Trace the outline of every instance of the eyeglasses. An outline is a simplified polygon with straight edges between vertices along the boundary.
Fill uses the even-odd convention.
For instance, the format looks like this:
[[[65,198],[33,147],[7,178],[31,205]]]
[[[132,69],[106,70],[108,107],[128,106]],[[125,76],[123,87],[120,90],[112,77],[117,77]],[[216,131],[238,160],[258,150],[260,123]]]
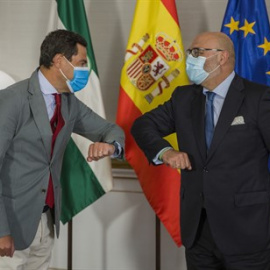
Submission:
[[[189,56],[191,54],[192,56],[196,58],[199,57],[201,52],[206,51],[224,51],[223,49],[219,49],[203,48],[194,48],[190,49],[187,49],[186,52]]]

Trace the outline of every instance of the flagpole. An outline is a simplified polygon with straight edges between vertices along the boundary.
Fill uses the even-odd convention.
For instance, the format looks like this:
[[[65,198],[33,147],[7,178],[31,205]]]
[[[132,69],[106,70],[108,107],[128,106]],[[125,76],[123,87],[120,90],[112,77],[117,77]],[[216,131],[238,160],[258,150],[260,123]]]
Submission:
[[[72,231],[72,218],[68,223],[68,240],[67,261],[68,268],[66,269],[71,270],[72,270],[72,236],[73,238]]]
[[[156,270],[160,270],[161,268],[161,256],[160,258],[161,252],[161,227],[159,218],[156,215]]]

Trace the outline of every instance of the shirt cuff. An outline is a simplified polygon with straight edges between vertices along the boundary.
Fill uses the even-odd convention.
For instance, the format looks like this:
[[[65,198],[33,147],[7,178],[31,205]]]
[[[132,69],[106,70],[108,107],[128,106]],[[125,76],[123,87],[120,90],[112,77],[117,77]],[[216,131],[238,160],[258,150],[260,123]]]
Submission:
[[[116,142],[115,140],[113,143],[110,143],[115,146],[115,151],[111,156],[111,158],[120,158],[122,157],[122,153],[123,149],[120,144],[121,143]]]
[[[168,150],[170,149],[174,149],[171,147],[166,147],[164,148],[160,151],[158,153],[153,159],[154,160],[152,160],[155,165],[163,164],[162,157],[163,153]]]

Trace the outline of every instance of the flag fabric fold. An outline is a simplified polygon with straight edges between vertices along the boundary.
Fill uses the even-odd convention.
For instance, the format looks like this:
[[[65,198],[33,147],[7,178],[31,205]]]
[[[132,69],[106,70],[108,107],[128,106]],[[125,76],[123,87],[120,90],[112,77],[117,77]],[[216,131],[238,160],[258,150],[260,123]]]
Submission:
[[[222,25],[221,30],[231,38],[234,44],[236,57],[235,71],[241,76],[252,81],[270,86],[270,33],[269,20],[265,2],[265,0],[258,0],[254,1],[244,0],[229,0]]]
[[[78,135],[73,134],[65,152],[63,163],[61,179],[62,191],[62,206],[61,219],[64,224],[72,219],[78,213],[95,201],[107,192],[112,189],[112,180],[110,159],[106,158],[97,162],[87,163],[86,158],[90,141]],[[57,16],[51,15],[51,20],[49,24],[50,31],[57,29],[65,29],[76,32],[85,38],[87,42],[87,51],[88,59],[91,68],[91,72],[88,84],[85,89],[75,94],[79,99],[98,114],[105,118],[104,108],[100,88],[97,68],[91,39],[83,0],[55,0],[52,8]]]
[[[185,71],[185,57],[178,20],[175,0],[137,0],[133,22],[127,46],[124,65],[122,69],[120,87],[120,91],[118,104],[117,123],[124,129],[126,137],[126,157],[131,166],[134,168],[146,197],[159,218],[177,245],[181,246],[180,227],[180,172],[163,165],[157,166],[149,165],[148,161],[136,144],[130,133],[130,129],[135,119],[144,113],[154,108],[168,100],[176,86],[188,84],[188,80]],[[175,133],[167,138],[174,147],[178,149]]]

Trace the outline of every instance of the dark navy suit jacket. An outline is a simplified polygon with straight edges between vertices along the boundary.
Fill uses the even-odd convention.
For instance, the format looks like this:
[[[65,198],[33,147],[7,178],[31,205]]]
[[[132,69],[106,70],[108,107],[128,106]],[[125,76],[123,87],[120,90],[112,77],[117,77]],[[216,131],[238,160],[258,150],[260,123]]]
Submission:
[[[160,150],[170,145],[163,137],[176,131],[180,151],[187,152],[192,164],[192,171],[181,170],[181,231],[183,244],[189,249],[194,242],[200,219],[202,206],[206,209],[209,224],[215,241],[220,250],[227,255],[234,254],[253,253],[264,249],[270,241],[270,186],[268,166],[268,161],[270,146],[270,88],[250,82],[236,75],[231,84],[224,102],[215,130],[211,146],[207,155],[204,131],[205,105],[205,97],[202,91],[202,86],[193,85],[176,88],[170,100],[157,108],[137,119],[132,128],[132,133],[137,143],[151,162]]]

